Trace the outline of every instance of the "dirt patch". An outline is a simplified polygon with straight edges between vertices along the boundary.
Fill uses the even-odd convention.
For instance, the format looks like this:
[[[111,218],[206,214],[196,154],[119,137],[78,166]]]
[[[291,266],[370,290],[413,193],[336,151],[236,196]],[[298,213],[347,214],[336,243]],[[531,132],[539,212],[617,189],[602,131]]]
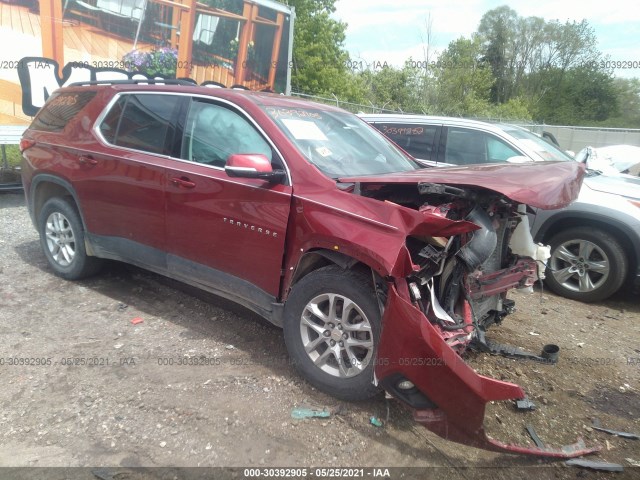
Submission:
[[[566,467],[561,463],[487,452],[447,442],[416,425],[402,406],[381,396],[365,403],[342,403],[311,388],[291,368],[280,331],[248,311],[220,299],[134,267],[113,263],[99,276],[82,282],[67,282],[53,275],[47,265],[21,195],[0,194],[0,334],[2,353],[0,404],[0,466],[127,466],[305,466],[420,467],[416,478],[469,478],[512,478],[525,472],[536,478],[607,478],[612,475]],[[524,427],[531,423],[544,443],[558,446],[583,437],[587,443],[603,445],[603,450],[592,458],[625,464],[626,472],[616,478],[631,478],[638,473],[626,459],[640,461],[639,443],[592,430],[591,421],[597,416],[604,427],[640,433],[640,351],[640,307],[637,297],[623,295],[599,305],[580,304],[545,293],[515,293],[517,311],[489,333],[490,338],[538,353],[545,343],[560,345],[560,361],[555,366],[470,352],[465,359],[482,374],[520,384],[537,406],[534,412],[518,412],[510,402],[488,405],[485,425],[491,436],[504,441],[533,444]],[[334,412],[329,418],[293,420],[290,411],[300,405],[328,407]],[[29,365],[8,365],[8,358],[33,359]],[[385,421],[382,429],[369,424],[372,415]]]

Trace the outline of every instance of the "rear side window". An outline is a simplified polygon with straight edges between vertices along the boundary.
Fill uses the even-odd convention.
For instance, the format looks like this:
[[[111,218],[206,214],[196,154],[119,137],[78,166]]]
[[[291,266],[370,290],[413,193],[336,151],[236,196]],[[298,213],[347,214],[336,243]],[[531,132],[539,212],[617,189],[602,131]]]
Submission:
[[[96,95],[96,91],[88,91],[84,92],[76,92],[54,93],[36,116],[33,121],[30,128],[41,131],[49,131],[51,132],[62,131],[69,121],[73,119]]]
[[[488,159],[485,142],[485,135],[481,132],[455,127],[449,127],[445,152],[444,162],[459,165],[467,165],[488,163]]]
[[[157,154],[167,154],[172,145],[175,129],[175,123],[180,97],[174,95],[158,94],[129,94],[123,96],[114,104],[101,123],[99,127],[101,133],[108,142],[114,145]]]
[[[434,142],[439,126],[433,125],[399,124],[385,123],[378,123],[373,125],[404,150],[416,158],[420,159],[429,160],[435,159],[435,151]]]

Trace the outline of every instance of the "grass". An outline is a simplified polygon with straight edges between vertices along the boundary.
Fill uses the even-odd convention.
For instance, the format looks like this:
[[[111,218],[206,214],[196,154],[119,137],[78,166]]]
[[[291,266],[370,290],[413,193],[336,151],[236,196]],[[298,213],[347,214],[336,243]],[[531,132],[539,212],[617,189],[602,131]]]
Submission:
[[[22,157],[18,145],[6,145],[4,146],[6,153],[6,155],[10,169],[11,168],[20,166]],[[0,162],[0,166],[2,165]]]

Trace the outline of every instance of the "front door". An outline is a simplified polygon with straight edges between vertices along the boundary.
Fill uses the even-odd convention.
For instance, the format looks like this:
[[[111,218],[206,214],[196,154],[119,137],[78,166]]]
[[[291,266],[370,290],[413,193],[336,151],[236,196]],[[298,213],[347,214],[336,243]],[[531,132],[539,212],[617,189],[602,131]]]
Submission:
[[[166,200],[167,204],[166,229],[169,269],[176,276],[209,286],[237,300],[246,300],[265,306],[279,295],[285,241],[292,189],[287,182],[273,184],[257,179],[229,178],[224,171],[225,162],[231,154],[257,153],[266,155],[277,168],[282,168],[282,161],[267,140],[243,114],[228,105],[214,101],[194,99],[189,106],[184,123],[179,159],[172,159],[167,174]]]

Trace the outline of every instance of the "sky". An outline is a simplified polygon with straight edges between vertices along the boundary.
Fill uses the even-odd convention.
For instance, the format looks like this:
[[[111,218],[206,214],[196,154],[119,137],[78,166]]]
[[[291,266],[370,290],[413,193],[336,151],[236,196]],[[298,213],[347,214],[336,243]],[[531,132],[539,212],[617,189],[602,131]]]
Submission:
[[[352,59],[374,68],[385,63],[398,67],[403,65],[406,59],[424,60],[427,44],[431,52],[442,52],[451,41],[463,36],[469,38],[477,28],[484,13],[505,4],[511,7],[522,17],[537,16],[546,20],[579,21],[586,19],[595,32],[599,50],[611,59],[635,63],[636,68],[614,68],[614,75],[624,77],[640,77],[640,7],[627,0],[588,1],[568,0],[561,2],[549,0],[538,0],[534,2],[523,0],[498,1],[488,0],[445,1],[439,0],[337,0],[334,17],[348,24],[345,45]],[[427,42],[427,23],[431,21],[431,41]]]

